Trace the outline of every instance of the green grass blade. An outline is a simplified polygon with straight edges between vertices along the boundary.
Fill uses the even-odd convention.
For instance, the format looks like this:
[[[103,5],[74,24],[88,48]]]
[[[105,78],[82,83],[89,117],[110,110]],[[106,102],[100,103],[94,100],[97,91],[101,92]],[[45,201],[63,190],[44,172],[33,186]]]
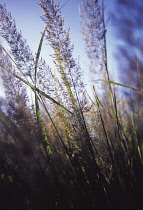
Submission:
[[[124,85],[120,83],[114,82],[115,81],[105,80],[100,79],[95,81],[104,81],[104,82],[116,85],[124,87],[130,89],[137,91],[140,91],[141,93],[141,91],[135,88],[125,85]]]
[[[73,107],[75,111],[76,113],[78,109],[77,106],[76,101],[70,86],[66,73],[64,70],[61,60],[59,56],[59,54],[56,50],[55,48],[54,50],[54,54],[56,57],[57,62],[59,67],[61,76],[67,90],[67,92],[69,95],[69,97],[73,105]]]
[[[35,69],[35,87],[36,85],[37,73],[38,63],[41,51],[44,38],[46,29],[46,26],[42,34],[38,48],[36,55]]]
[[[27,81],[23,79],[14,73],[8,70],[1,65],[0,66],[0,67],[6,71],[11,74],[24,83],[28,86],[34,91],[36,91],[40,94],[44,96],[51,101],[57,105],[64,109],[72,115],[73,115],[75,114],[70,111],[65,107],[54,99],[48,95],[44,92],[37,88],[33,85]]]
[[[100,100],[99,99],[97,95],[96,94],[96,99],[98,102],[102,107],[107,114],[113,119],[113,117],[104,106]],[[96,108],[96,104],[95,103],[89,95],[87,92],[87,94],[88,96],[91,101],[95,106]],[[95,93],[95,87],[93,85],[93,89]]]
[[[26,77],[19,67],[18,66],[14,60],[7,51],[1,44],[0,47],[6,54],[14,64],[17,68],[27,81],[28,81]],[[2,67],[1,66],[1,68],[2,68]]]
[[[35,99],[36,113],[37,120],[40,132],[41,132],[41,135],[43,139],[46,144],[46,149],[48,153],[49,157],[52,153],[52,149],[49,143],[47,134],[44,122],[42,116],[39,105],[39,99],[36,93],[35,94]]]
[[[135,123],[134,116],[132,112],[130,112],[131,121],[132,125],[132,129],[135,139],[137,146],[136,144],[136,148],[138,152],[140,159],[143,165],[143,160],[142,153],[139,143],[138,139],[137,130]]]
[[[49,156],[50,154],[51,156],[52,152],[51,148],[49,144],[47,135],[45,125],[43,121],[42,115],[40,110],[38,97],[37,95],[36,88],[35,91],[35,99],[36,115],[38,124],[40,132],[41,132],[41,135],[43,139],[46,144],[46,148]],[[35,89],[36,87],[37,79],[37,75],[38,63],[41,51],[44,38],[46,29],[46,26],[45,29],[42,34],[38,48],[36,55],[35,70],[35,80],[34,78],[35,85]]]

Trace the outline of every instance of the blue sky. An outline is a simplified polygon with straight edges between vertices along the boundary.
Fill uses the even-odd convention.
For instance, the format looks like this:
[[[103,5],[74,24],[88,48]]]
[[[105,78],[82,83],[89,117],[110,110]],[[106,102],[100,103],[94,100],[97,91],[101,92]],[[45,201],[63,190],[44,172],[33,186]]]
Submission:
[[[41,35],[45,25],[39,16],[43,14],[42,8],[38,5],[37,0],[0,0],[0,4],[6,4],[7,10],[11,12],[13,18],[15,18],[16,23],[18,30],[21,30],[24,38],[26,39],[28,44],[33,52],[36,53]],[[90,78],[88,76],[90,73],[88,63],[88,59],[85,53],[85,45],[82,39],[81,26],[80,28],[79,14],[78,10],[80,5],[82,4],[82,0],[69,0],[67,4],[62,8],[62,14],[65,18],[65,27],[70,26],[70,33],[71,41],[74,45],[74,58],[80,57],[80,62],[83,72],[84,70],[85,83],[89,83]],[[119,82],[119,78],[117,74],[117,61],[114,56],[115,52],[117,48],[116,44],[118,43],[119,39],[114,34],[114,30],[112,26],[113,23],[111,18],[108,24],[107,33],[107,49],[109,61],[109,66],[111,71],[115,72],[113,76],[115,76],[115,81]],[[45,40],[45,44],[42,50],[42,56],[47,62],[52,67],[52,60],[50,55],[53,53],[48,45],[47,45]],[[114,5],[117,0],[104,0],[107,6],[105,11],[114,11]],[[68,0],[55,0],[55,2],[60,1],[61,6]],[[136,2],[141,2],[142,5],[143,0],[139,0]],[[120,58],[121,61],[124,61],[124,58]],[[130,10],[128,15],[131,15]],[[131,0],[134,2],[136,0]],[[120,13],[122,16],[122,11]],[[108,16],[106,12],[106,17]],[[120,73],[120,68],[118,72]],[[0,40],[1,43],[1,37]]]
[[[42,8],[38,5],[37,0],[23,0],[25,1],[17,0],[0,0],[1,3],[6,5],[7,10],[11,12],[12,16],[16,21],[16,23],[18,30],[21,30],[24,38],[27,39],[27,42],[34,53],[35,51],[36,53],[41,35],[42,30],[43,31],[44,27],[44,23],[39,16],[43,14]],[[78,10],[80,3],[81,5],[81,0],[69,0],[69,2],[63,7],[62,12],[62,13],[65,18],[65,26],[70,26],[71,30],[70,32],[72,44],[73,42],[75,47],[74,53],[76,57],[77,56],[84,52],[84,43],[83,45],[81,30],[79,20]],[[43,53],[44,57],[48,57],[48,47],[45,47]],[[62,6],[66,1],[67,0],[62,0],[60,2]]]
[[[41,33],[44,29],[45,24],[44,23],[40,17],[43,13],[42,8],[38,5],[37,0],[0,0],[1,5],[2,4],[6,4],[7,11],[10,11],[12,15],[16,22],[17,27],[19,31],[21,30],[24,38],[26,39],[28,44],[33,52],[34,53],[36,52],[38,47],[39,41],[41,37]],[[84,66],[85,64],[85,59],[87,62],[87,58],[85,52],[84,44],[82,38],[81,29],[79,19],[78,8],[79,10],[79,5],[81,5],[81,0],[69,0],[69,1],[62,9],[62,14],[65,18],[65,27],[70,27],[70,34],[71,42],[74,43],[74,57],[77,58],[80,54],[80,57],[82,57],[81,61],[81,65]],[[49,63],[51,60],[50,54],[54,53],[50,50],[50,48],[45,41],[44,45],[42,49],[42,57]],[[68,0],[61,0],[60,2],[62,6]],[[52,64],[50,62],[50,67]],[[4,45],[4,42],[1,43]]]
[[[43,13],[42,8],[38,5],[37,0],[0,0],[1,5],[2,4],[6,4],[7,11],[11,12],[13,18],[15,19],[18,30],[21,30],[24,38],[26,39],[28,44],[33,52],[34,53],[36,52],[38,47],[39,41],[41,37],[41,33],[44,29],[45,23],[41,20],[40,16],[44,14]],[[76,58],[81,57],[80,62],[81,65],[84,72],[84,74],[85,82],[88,83],[87,79],[88,80],[86,72],[88,61],[87,57],[85,53],[85,46],[83,42],[79,18],[79,13],[78,11],[81,4],[81,0],[69,0],[67,4],[62,8],[62,14],[65,18],[65,27],[70,27],[70,35],[71,41],[74,45],[74,57]],[[54,52],[50,49],[45,40],[45,42],[42,49],[42,56],[47,62],[50,66],[53,66],[53,64],[51,56],[50,55]],[[60,2],[62,6],[68,0],[61,0]],[[4,95],[1,91],[0,95]]]
[[[28,44],[33,52],[34,54],[37,50],[38,46],[41,35],[41,33],[43,30],[45,25],[44,24],[40,17],[43,13],[42,8],[38,5],[37,0],[0,0],[1,5],[2,4],[6,4],[6,6],[7,10],[11,12],[13,18],[15,19],[18,30],[21,30],[24,38],[26,39]],[[76,59],[79,55],[80,59],[81,57],[80,62],[81,66],[84,72],[85,81],[87,84],[90,79],[88,76],[89,72],[87,72],[88,65],[88,61],[87,57],[85,53],[85,47],[84,43],[82,39],[82,35],[81,30],[79,18],[79,7],[82,3],[82,0],[69,0],[67,4],[62,8],[62,14],[65,18],[65,27],[70,27],[70,33],[71,41],[74,45],[74,56]],[[46,41],[45,40],[45,44],[42,50],[42,56],[47,62],[50,66],[52,65],[51,61],[52,62],[50,54],[52,54],[53,53],[48,45],[46,45]],[[114,42],[109,40],[108,48],[110,55],[111,53],[112,47]],[[68,0],[60,0],[60,4],[62,5]],[[109,29],[109,34],[110,32],[110,27]],[[112,4],[110,4],[111,8]],[[57,2],[57,0],[54,1]],[[108,6],[107,9],[109,8]]]

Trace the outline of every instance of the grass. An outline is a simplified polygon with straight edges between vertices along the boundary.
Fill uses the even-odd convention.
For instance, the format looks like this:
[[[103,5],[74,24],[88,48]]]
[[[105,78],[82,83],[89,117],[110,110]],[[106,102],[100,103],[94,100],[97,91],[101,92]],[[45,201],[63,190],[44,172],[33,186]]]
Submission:
[[[63,209],[87,209],[107,210],[118,209],[129,210],[142,209],[142,202],[143,184],[142,180],[143,172],[142,113],[133,98],[122,100],[117,97],[118,92],[117,88],[121,86],[130,90],[135,95],[137,91],[142,97],[142,92],[135,88],[110,80],[107,64],[106,61],[105,71],[108,77],[101,81],[103,84],[103,94],[100,98],[94,84],[93,89],[94,99],[89,96],[85,87],[82,81],[80,69],[72,55],[72,45],[70,44],[69,31],[64,30],[63,24],[64,24],[60,11],[60,5],[50,3],[50,1],[40,1],[40,5],[44,12],[44,19],[46,26],[41,38],[35,58],[32,54],[30,50],[17,30],[15,25],[10,15],[0,3],[1,16],[0,17],[1,36],[6,39],[12,51],[12,56],[0,45],[1,62],[0,66],[6,97],[0,100],[0,128],[1,132],[0,137],[0,200],[2,209],[25,209],[29,210],[42,209],[58,210]],[[44,37],[53,49],[53,57],[55,64],[55,69],[53,72],[50,68],[40,57],[43,41]],[[31,91],[31,94],[34,102],[29,102],[29,94],[28,87]],[[12,42],[13,38],[12,33],[14,27],[15,33],[15,37],[16,42]],[[103,62],[107,59],[107,53]],[[130,107],[134,107],[133,111]],[[7,23],[9,27],[8,31]]]

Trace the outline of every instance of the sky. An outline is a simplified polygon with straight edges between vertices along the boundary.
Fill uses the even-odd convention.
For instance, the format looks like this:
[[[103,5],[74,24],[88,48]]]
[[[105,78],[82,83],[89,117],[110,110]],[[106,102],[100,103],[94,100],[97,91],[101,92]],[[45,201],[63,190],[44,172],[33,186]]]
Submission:
[[[7,10],[11,12],[13,18],[15,19],[18,30],[21,30],[24,38],[28,40],[26,41],[34,53],[35,51],[36,53],[38,46],[41,35],[41,33],[44,29],[45,23],[41,20],[40,16],[44,14],[43,13],[42,8],[38,5],[37,0],[23,0],[25,1],[19,0],[0,0],[1,5],[2,4],[6,4],[6,6]],[[71,26],[70,27],[70,32],[71,42],[74,43],[75,48],[74,53],[75,57],[81,54],[81,52],[84,52],[84,48],[79,20],[78,8],[81,3],[81,0],[69,0],[69,2],[64,6],[62,10],[62,14],[65,18],[65,27]],[[47,51],[49,50],[47,46],[47,49],[44,48],[44,57],[48,57],[48,55]],[[62,5],[67,1],[65,0],[61,0],[60,3]]]
[[[20,32],[21,29],[23,37],[27,40],[27,43],[30,47],[33,53],[36,53],[38,47],[39,41],[41,37],[41,33],[44,29],[45,25],[43,21],[42,21],[40,17],[43,13],[42,8],[38,5],[37,0],[0,0],[1,5],[2,4],[6,4],[7,11],[10,11],[12,15],[16,22],[17,28]],[[74,45],[74,49],[73,53],[75,58],[80,58],[79,62],[80,62],[81,67],[84,72],[85,83],[89,82],[90,78],[88,78],[89,72],[87,72],[88,64],[88,59],[85,52],[85,45],[83,41],[82,36],[79,18],[79,8],[82,3],[82,0],[69,0],[66,5],[62,8],[62,14],[65,18],[65,27],[70,27],[70,35],[71,41]],[[43,47],[41,55],[47,62],[50,66],[52,65],[51,54],[53,53],[50,49],[50,47],[46,44],[46,40]],[[108,48],[109,54],[111,54],[111,50],[114,42],[110,42]],[[67,0],[61,0],[59,1],[61,5],[61,6],[65,4]],[[107,10],[109,8],[108,4],[107,6]],[[110,8],[111,6],[113,4],[110,4]],[[109,28],[109,32],[110,34],[110,30]],[[4,45],[3,41],[2,44]]]
[[[44,30],[45,25],[40,16],[44,14],[42,8],[37,4],[38,0],[0,0],[0,3],[6,5],[7,11],[10,11],[12,15],[16,22],[17,29],[22,31],[23,38],[24,37],[27,41],[28,46],[29,44],[31,51],[32,49],[33,54],[37,52],[37,50],[42,31]],[[69,0],[67,4],[62,8],[62,14],[65,18],[65,27],[70,27],[70,35],[71,41],[74,45],[74,57],[78,59],[78,56],[82,57],[81,65],[84,66],[86,62],[85,62],[87,59],[83,42],[82,37],[80,24],[78,11],[79,7],[81,4],[81,0]],[[45,42],[43,46],[41,54],[43,58],[47,61],[48,64],[52,65],[51,60],[50,61],[51,57],[50,55],[54,52],[51,51],[49,46],[47,45],[45,40]],[[60,0],[60,2],[61,6],[65,4],[67,0]],[[3,43],[1,37],[0,39],[2,45],[6,46],[4,42]]]

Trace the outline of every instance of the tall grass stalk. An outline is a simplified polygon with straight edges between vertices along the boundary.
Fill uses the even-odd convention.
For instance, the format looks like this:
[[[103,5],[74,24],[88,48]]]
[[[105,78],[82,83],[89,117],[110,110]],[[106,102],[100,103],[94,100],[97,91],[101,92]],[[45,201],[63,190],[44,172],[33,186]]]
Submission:
[[[73,48],[70,42],[69,29],[64,30],[64,21],[61,15],[61,6],[54,1],[46,0],[41,0],[38,4],[42,7],[44,14],[43,19],[45,23],[45,28],[41,36],[35,58],[21,35],[16,29],[16,25],[11,16],[7,11],[5,7],[0,4],[0,34],[8,43],[11,49],[11,53],[7,52],[5,48],[0,45],[0,50],[1,60],[0,67],[6,95],[6,98],[0,100],[0,184],[1,188],[0,193],[0,201],[4,210],[9,208],[27,210],[39,209],[44,210],[78,209],[109,210],[115,209],[120,210],[131,210],[140,209],[139,207],[142,202],[140,192],[143,193],[143,189],[142,178],[143,174],[142,143],[142,134],[138,125],[140,121],[138,116],[142,116],[140,110],[127,111],[131,104],[129,100],[121,101],[115,91],[115,87],[121,86],[132,91],[142,94],[142,90],[128,86],[110,79],[110,73],[108,69],[108,65],[106,37],[106,29],[104,13],[104,2],[94,1],[84,0],[82,15],[84,21],[82,25],[84,37],[87,45],[87,52],[92,64],[97,62],[97,68],[103,67],[101,72],[102,76],[103,92],[101,99],[98,95],[97,87],[93,86],[94,100],[88,94],[85,86],[81,80],[81,70],[72,54]],[[55,66],[53,73],[41,56],[41,52],[44,38],[53,50],[53,58]],[[34,99],[30,103],[27,88],[31,88]],[[5,201],[3,192],[11,198],[9,205]],[[13,31],[15,31],[15,40],[13,43]],[[19,196],[19,200],[15,200],[15,195]],[[142,77],[138,74],[140,81]]]

